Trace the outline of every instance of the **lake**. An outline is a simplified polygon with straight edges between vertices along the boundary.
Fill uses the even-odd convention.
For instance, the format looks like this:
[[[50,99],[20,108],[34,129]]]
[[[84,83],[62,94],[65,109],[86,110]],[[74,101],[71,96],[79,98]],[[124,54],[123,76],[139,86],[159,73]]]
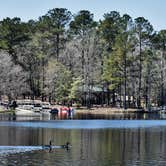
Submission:
[[[164,113],[128,113],[123,113],[105,114],[94,114],[88,113],[84,114],[75,112],[73,115],[69,116],[66,114],[53,114],[51,115],[47,114],[43,114],[40,116],[16,116],[5,114],[0,114],[0,120],[3,121],[17,121],[22,120],[20,121],[27,120],[64,120],[69,119],[78,120],[82,119],[81,120],[101,120],[105,119],[110,120],[146,120],[166,120],[166,114]]]
[[[24,119],[23,121],[0,121],[0,165],[23,166],[55,166],[108,166],[135,166],[140,165],[145,166],[153,165],[162,166],[166,165],[166,120],[51,120],[49,121],[33,120],[28,121]],[[41,148],[41,145],[48,144],[50,140],[54,141],[53,143],[56,147],[50,152]],[[57,147],[66,143],[68,140],[72,145],[71,149],[68,150]]]

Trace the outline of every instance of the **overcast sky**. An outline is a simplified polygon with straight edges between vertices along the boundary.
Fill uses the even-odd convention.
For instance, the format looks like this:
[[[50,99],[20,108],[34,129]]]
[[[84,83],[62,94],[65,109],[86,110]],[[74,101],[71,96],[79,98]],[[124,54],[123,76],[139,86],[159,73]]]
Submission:
[[[17,17],[15,16],[20,17],[23,21],[27,21],[30,19],[38,19],[38,17],[43,15],[46,14],[49,9],[56,8],[66,8],[72,12],[72,13],[76,13],[80,10],[85,9],[91,11],[94,15],[95,20],[103,19],[102,18],[103,14],[114,10],[119,11],[121,15],[126,13],[130,15],[133,19],[137,17],[142,16],[149,20],[154,27],[155,31],[156,30],[166,29],[166,0],[0,0],[0,20],[1,20],[6,17],[11,17],[9,18]]]

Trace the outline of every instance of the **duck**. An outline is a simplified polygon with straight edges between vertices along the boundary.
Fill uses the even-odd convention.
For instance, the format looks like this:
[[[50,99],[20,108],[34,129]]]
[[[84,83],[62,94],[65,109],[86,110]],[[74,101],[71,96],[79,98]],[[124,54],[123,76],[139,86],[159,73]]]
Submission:
[[[48,149],[50,152],[52,149],[52,140],[50,140],[49,143],[49,145],[43,145],[42,148],[44,149]]]
[[[67,141],[65,145],[61,145],[61,148],[63,148],[67,150],[69,150],[71,146],[72,145],[68,142]]]

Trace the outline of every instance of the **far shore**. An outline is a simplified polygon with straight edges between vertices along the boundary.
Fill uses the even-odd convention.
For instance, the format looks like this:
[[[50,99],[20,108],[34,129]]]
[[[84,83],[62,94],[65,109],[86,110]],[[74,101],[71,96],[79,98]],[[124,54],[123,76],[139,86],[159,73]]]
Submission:
[[[14,115],[14,110],[4,110],[0,109],[0,114],[9,115]]]
[[[129,114],[146,113],[156,113],[160,112],[156,110],[151,111],[147,111],[143,109],[131,108],[126,109],[126,110],[122,108],[112,107],[93,107],[89,109],[86,107],[73,107],[75,111],[75,113],[82,114],[98,114],[103,115],[120,114]],[[14,114],[14,110],[3,110],[1,107],[0,109],[0,114]],[[54,105],[53,107],[60,109],[61,105]]]
[[[76,113],[85,114],[122,114],[137,113],[155,113],[159,111],[147,111],[142,109],[138,109],[130,108],[126,109],[126,110],[122,108],[108,107],[99,107],[99,108],[97,107],[89,109],[81,107],[82,108],[73,108],[77,111],[75,111]]]

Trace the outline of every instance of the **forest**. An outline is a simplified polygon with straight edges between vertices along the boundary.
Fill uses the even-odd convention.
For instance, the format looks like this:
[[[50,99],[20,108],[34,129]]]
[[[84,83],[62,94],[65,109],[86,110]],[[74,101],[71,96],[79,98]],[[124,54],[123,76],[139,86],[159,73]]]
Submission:
[[[166,30],[156,31],[148,20],[143,17],[133,18],[127,14],[121,15],[118,11],[113,11],[103,14],[103,19],[95,22],[93,13],[87,10],[82,10],[75,14],[71,13],[68,9],[62,8],[55,8],[50,10],[44,15],[35,20],[30,20],[24,23],[19,17],[10,18],[6,18],[0,21],[0,95],[2,99],[5,95],[9,100],[20,98],[40,99],[61,104],[74,103],[84,106],[91,107],[95,105],[129,108],[143,108],[150,110],[152,106],[164,106],[166,102]]]

